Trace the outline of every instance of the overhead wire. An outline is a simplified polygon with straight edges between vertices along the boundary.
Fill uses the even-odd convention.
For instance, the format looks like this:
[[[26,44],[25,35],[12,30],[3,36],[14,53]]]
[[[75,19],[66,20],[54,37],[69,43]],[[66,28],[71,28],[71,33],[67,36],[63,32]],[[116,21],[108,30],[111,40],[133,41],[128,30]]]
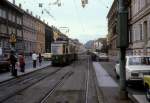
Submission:
[[[48,14],[51,18],[55,20],[54,16],[45,8],[43,3],[37,3],[39,4],[39,8],[43,9],[42,10],[41,13],[42,16],[44,13],[45,11],[47,15]]]
[[[78,20],[79,23],[81,27],[83,32],[85,33],[85,29],[83,24],[79,16],[79,15],[77,7],[75,0],[73,0],[73,2],[75,7],[76,13]]]

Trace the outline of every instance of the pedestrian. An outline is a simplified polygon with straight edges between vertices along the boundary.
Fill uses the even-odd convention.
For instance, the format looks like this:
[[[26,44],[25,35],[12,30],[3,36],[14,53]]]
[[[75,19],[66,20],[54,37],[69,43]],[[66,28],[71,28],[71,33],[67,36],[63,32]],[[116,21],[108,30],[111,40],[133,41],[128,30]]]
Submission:
[[[20,71],[23,72],[25,71],[25,62],[24,55],[25,54],[21,53],[19,55],[19,63]]]
[[[42,57],[40,52],[39,55],[39,61],[40,67],[42,62]]]
[[[33,68],[37,68],[36,67],[37,55],[34,51],[32,55],[33,64]]]
[[[11,69],[11,74],[16,77],[17,77],[17,70],[15,66],[17,61],[17,58],[15,56],[14,51],[11,51],[9,61],[10,59]]]

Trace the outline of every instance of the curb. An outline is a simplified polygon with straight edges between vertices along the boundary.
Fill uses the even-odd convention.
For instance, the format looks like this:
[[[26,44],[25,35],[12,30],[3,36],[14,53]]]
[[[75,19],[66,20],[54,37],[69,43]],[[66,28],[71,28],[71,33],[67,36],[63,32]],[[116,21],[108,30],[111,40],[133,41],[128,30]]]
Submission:
[[[133,96],[132,94],[128,93],[128,96],[130,100],[134,103],[139,103]]]
[[[48,66],[44,66],[36,70],[34,70],[30,72],[20,75],[17,76],[19,77],[13,77],[9,79],[2,81],[0,81],[0,83],[2,83],[10,81],[17,78],[25,76],[34,72],[40,71],[42,69],[50,66],[52,65],[46,65]]]
[[[96,73],[93,66],[93,60],[92,62],[92,68],[94,80],[95,85],[96,89],[97,96],[98,100],[98,103],[104,103],[104,98],[103,94],[101,90],[98,86],[98,81],[96,75]]]

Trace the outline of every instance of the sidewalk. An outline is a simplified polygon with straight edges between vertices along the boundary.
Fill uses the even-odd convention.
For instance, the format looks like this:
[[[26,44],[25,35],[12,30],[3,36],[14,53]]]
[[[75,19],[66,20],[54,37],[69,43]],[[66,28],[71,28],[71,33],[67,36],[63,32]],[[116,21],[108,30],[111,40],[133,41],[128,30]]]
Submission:
[[[25,72],[23,73],[18,70],[18,76],[24,75],[31,72],[38,70],[51,65],[51,61],[44,63],[40,66],[38,64],[36,68],[31,67],[29,68],[25,68]],[[11,79],[15,78],[13,75],[12,77],[10,72],[6,72],[8,73],[0,74],[0,83],[8,80]]]
[[[98,93],[99,91],[99,98],[100,96],[102,100],[100,100],[104,102],[102,103],[132,103],[130,99],[128,100],[121,100],[119,96],[119,87],[118,85],[113,79],[98,62],[93,62],[93,66],[95,70],[96,75],[99,88],[98,91],[99,89]],[[143,103],[145,103],[144,101]]]

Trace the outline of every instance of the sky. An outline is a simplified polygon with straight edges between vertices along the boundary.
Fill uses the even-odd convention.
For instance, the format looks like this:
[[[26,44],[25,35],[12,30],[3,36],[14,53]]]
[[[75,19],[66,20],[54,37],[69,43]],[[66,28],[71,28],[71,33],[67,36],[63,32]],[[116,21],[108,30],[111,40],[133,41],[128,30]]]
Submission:
[[[80,42],[85,43],[90,40],[95,40],[98,38],[102,37],[106,37],[107,33],[108,33],[107,26],[107,15],[110,8],[112,4],[113,0],[88,0],[88,4],[83,8],[81,4],[81,0],[60,0],[61,4],[61,6],[55,5],[51,5],[58,0],[16,0],[16,4],[17,6],[20,2],[22,4],[22,8],[26,10],[27,9],[29,9],[30,13],[32,11],[34,16],[36,16],[36,15],[41,17],[41,20],[45,20],[50,26],[53,25],[59,29],[60,29],[60,31],[64,33],[71,38],[75,39],[79,39]],[[39,3],[42,3],[42,7],[39,7]],[[11,2],[12,2],[12,0],[8,0]]]

